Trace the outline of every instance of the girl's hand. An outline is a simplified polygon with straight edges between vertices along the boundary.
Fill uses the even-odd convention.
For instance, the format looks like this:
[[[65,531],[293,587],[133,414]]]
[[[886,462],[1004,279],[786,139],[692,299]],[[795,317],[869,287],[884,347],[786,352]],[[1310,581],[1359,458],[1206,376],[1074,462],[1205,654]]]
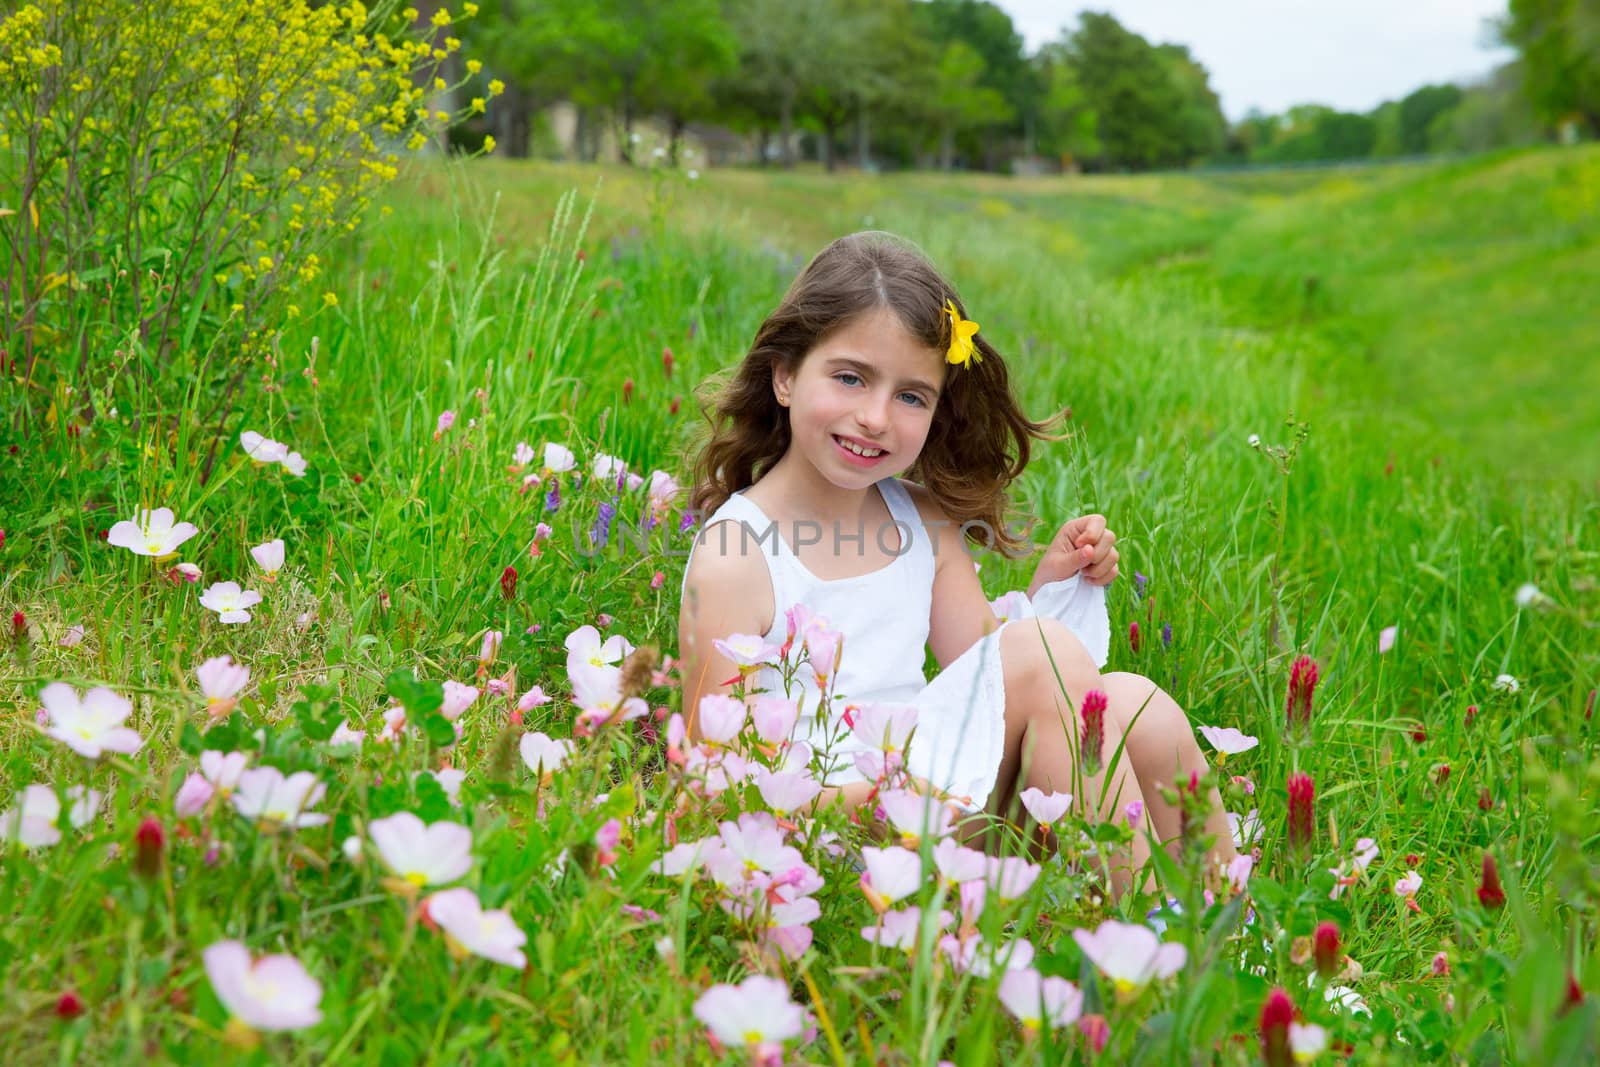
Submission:
[[[1046,549],[1027,592],[1030,598],[1044,585],[1069,578],[1081,572],[1086,582],[1096,585],[1107,585],[1117,577],[1119,555],[1114,546],[1115,534],[1108,529],[1104,515],[1092,514],[1070,520],[1063,525]]]

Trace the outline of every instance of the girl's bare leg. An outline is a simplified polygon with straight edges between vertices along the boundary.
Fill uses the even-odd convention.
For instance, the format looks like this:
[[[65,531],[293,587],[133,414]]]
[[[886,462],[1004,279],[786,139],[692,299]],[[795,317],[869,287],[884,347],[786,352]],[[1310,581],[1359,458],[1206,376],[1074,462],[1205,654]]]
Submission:
[[[1127,737],[1127,751],[1144,796],[1147,814],[1158,839],[1176,856],[1180,825],[1180,811],[1164,799],[1160,790],[1188,780],[1192,772],[1203,775],[1209,767],[1186,714],[1172,697],[1143,675],[1112,671],[1101,676],[1101,686],[1108,699],[1108,719],[1114,718]],[[1232,860],[1236,854],[1219,791],[1212,787],[1208,794],[1209,807],[1204,826],[1212,841],[1210,871]]]

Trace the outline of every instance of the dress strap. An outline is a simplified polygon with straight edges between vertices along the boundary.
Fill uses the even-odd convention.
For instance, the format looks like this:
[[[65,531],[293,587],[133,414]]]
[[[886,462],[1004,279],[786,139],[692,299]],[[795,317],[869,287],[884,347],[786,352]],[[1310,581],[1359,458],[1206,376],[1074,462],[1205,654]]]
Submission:
[[[902,524],[909,535],[912,552],[920,547],[924,553],[932,554],[932,546],[916,505],[909,492],[898,478],[890,476],[877,483],[893,519]]]

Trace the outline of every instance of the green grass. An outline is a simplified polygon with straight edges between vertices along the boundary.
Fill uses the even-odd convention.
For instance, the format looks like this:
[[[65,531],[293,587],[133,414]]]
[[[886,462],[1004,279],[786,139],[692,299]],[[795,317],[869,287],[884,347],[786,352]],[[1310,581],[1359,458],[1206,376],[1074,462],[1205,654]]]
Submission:
[[[696,183],[634,172],[494,163],[414,175],[391,199],[395,214],[331,258],[339,307],[293,326],[223,448],[220,474],[202,486],[203,443],[170,435],[192,412],[148,412],[127,392],[85,438],[34,437],[0,460],[6,512],[0,604],[26,613],[34,638],[0,667],[0,807],[27,782],[92,783],[109,794],[102,817],[49,850],[0,852],[0,1045],[8,1062],[150,1058],[213,1063],[224,1014],[200,966],[200,949],[223,936],[297,955],[323,984],[323,1023],[253,1054],[273,1061],[711,1062],[691,1006],[706,986],[747,972],[738,932],[706,891],[650,873],[671,778],[626,728],[592,741],[536,804],[532,779],[507,752],[509,702],[481,699],[448,756],[421,740],[340,757],[311,739],[342,718],[375,733],[393,671],[471,682],[481,632],[505,630],[501,667],[557,696],[524,723],[563,737],[571,730],[563,637],[607,613],[611,632],[673,651],[681,542],[654,530],[655,554],[583,555],[584,536],[606,494],[587,478],[551,517],[507,468],[515,443],[555,441],[683,476],[698,381],[737,360],[803,260],[834,235],[870,225],[911,236],[947,271],[1038,412],[1070,403],[1073,438],[1043,452],[1018,487],[1021,501],[1050,523],[1093,509],[1111,516],[1128,574],[1150,577],[1142,602],[1124,579],[1112,592],[1113,625],[1141,622],[1143,651],[1118,640],[1109,666],[1156,678],[1203,724],[1235,725],[1263,742],[1225,767],[1254,780],[1267,849],[1253,892],[1258,924],[1219,950],[1221,908],[1172,932],[1207,962],[1133,1004],[1107,1003],[1111,1061],[1184,1062],[1195,1048],[1223,1063],[1255,1062],[1254,1023],[1269,985],[1281,984],[1363,1062],[1552,1062],[1596,1038],[1594,733],[1584,703],[1600,679],[1597,425],[1594,292],[1600,153],[1586,148],[1342,174],[1043,180],[712,172]],[[872,917],[845,864],[817,858],[827,884],[813,950],[785,971],[802,1003],[814,984],[827,1020],[805,1060],[911,1062],[1086,1058],[1075,1034],[1048,1044],[1021,1036],[985,984],[870,949],[857,933]],[[253,670],[236,744],[266,726],[262,760],[327,781],[330,827],[266,836],[236,817],[187,821],[154,882],[130,870],[134,826],[151,814],[174,830],[171,795],[195,763],[185,731],[205,723],[192,668],[224,651]],[[471,825],[477,863],[465,882],[529,933],[526,974],[480,960],[462,963],[339,845],[371,819],[400,809]],[[135,700],[144,750],[95,768],[31,728],[38,689],[54,680],[108,685]],[[1054,865],[1013,918],[1046,972],[1095,983],[1069,932],[1117,910],[1138,920],[1150,902],[1071,900],[1083,877]],[[206,572],[200,587],[173,584],[94,535],[138,506],[168,504],[202,531],[182,552]],[[1325,918],[1340,922],[1373,1017],[1340,1016],[1310,993],[1290,943]],[[252,624],[221,628],[195,602],[204,584],[252,574],[247,547],[280,535],[289,561]],[[1322,664],[1315,746],[1296,750],[1281,737],[1289,661],[1304,651]],[[1283,846],[1287,773],[1313,773],[1319,792],[1317,861],[1297,864]],[[311,462],[304,480],[247,465],[234,442],[245,428],[289,442]],[[1365,835],[1382,849],[1366,883],[1331,903],[1327,873]],[[1472,894],[1484,848],[1500,855],[1513,907],[1484,914]],[[617,866],[597,871],[588,842],[613,814],[630,830]],[[445,760],[468,771],[460,810],[412,773]],[[1563,955],[1590,993],[1586,1008],[1553,1022]],[[1245,439],[1288,445],[1291,415],[1310,429],[1287,475]],[[981,574],[991,596],[1027,584],[1027,565],[993,560]],[[1425,880],[1413,915],[1388,890],[1413,866]],[[82,993],[89,1014],[64,1025],[50,1011],[66,987]],[[626,919],[623,902],[662,912],[661,928]],[[555,529],[538,560],[525,551],[541,518]],[[1535,582],[1548,601],[1519,611],[1512,593]],[[686,841],[713,825],[692,811],[677,826]],[[515,600],[500,596],[505,566],[521,572]],[[55,642],[75,622],[88,634],[74,650]],[[1502,671],[1521,680],[1515,696],[1490,688]],[[458,411],[456,427],[434,441],[441,410]],[[1377,633],[1393,624],[1400,638],[1381,658]],[[637,493],[623,498],[619,522],[640,517]],[[650,704],[677,708],[677,691],[658,688]],[[1452,977],[1428,977],[1442,950]]]

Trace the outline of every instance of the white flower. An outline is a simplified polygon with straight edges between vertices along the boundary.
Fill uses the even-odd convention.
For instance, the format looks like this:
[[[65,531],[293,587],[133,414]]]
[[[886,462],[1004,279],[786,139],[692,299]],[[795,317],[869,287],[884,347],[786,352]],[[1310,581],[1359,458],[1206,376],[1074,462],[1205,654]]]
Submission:
[[[1200,726],[1199,731],[1218,753],[1225,755],[1233,755],[1255,748],[1259,743],[1258,738],[1244,734],[1237,729],[1208,726]]]
[[[576,464],[575,454],[562,444],[548,443],[544,446],[543,457],[543,468],[552,473],[562,473],[573,469]]]
[[[266,437],[256,431],[243,431],[240,436],[240,442],[247,455],[256,462],[266,464],[281,464],[289,453],[288,446]]]
[[[399,877],[418,887],[448,883],[464,876],[471,867],[472,833],[467,827],[447,820],[425,825],[418,816],[408,812],[401,812],[386,818],[374,820],[369,827],[369,834],[385,865]]]
[[[180,546],[199,532],[196,526],[189,522],[175,523],[173,510],[163,507],[153,511],[140,510],[134,521],[122,520],[113,525],[107,536],[107,544],[128,549],[138,555],[160,559],[175,554]]]
[[[236,703],[237,696],[249,682],[250,672],[247,667],[234,663],[228,654],[209,659],[196,668],[196,674],[203,694],[206,698],[208,712],[218,718],[226,716]]]
[[[723,1045],[734,1048],[752,1046],[756,1056],[771,1060],[774,1052],[781,1053],[782,1042],[799,1035],[804,1028],[804,1014],[800,1006],[792,1001],[787,982],[763,975],[752,975],[736,986],[724,983],[713,986],[698,998],[693,1007],[694,1016],[705,1024]]]
[[[67,629],[57,643],[61,647],[69,648],[76,647],[81,644],[85,636],[85,628],[80,624],[75,624]]]
[[[1261,439],[1259,435],[1254,433],[1250,433],[1247,438],[1247,446],[1254,448],[1260,445]]]
[[[250,548],[251,554],[264,573],[269,578],[274,578],[283,565],[285,556],[285,542],[280,538]]]
[[[696,169],[692,168],[687,171],[687,178],[691,181],[699,180],[700,172]]]
[[[238,786],[231,799],[236,810],[242,815],[254,821],[278,824],[292,829],[317,826],[329,822],[329,816],[306,810],[321,802],[327,788],[309,772],[301,771],[286,777],[276,767],[264,766],[247,770],[240,775]]]
[[[1520,608],[1526,608],[1545,599],[1544,595],[1534,583],[1524,583],[1518,587],[1515,593],[1515,603]]]
[[[1046,1025],[1053,1028],[1069,1025],[1077,1020],[1082,1010],[1082,992],[1068,980],[1057,977],[1044,977],[1031,968],[1008,970],[1000,983],[998,994],[1002,1003],[1027,1029],[1035,1031]]]
[[[609,480],[614,482],[619,474],[626,470],[626,462],[620,458],[603,453],[597,453],[593,461],[592,468],[593,476],[598,480],[603,482]]]
[[[41,690],[41,700],[47,713],[46,734],[66,744],[81,755],[91,759],[97,758],[104,752],[130,754],[138,750],[144,741],[136,731],[122,725],[133,712],[132,703],[105,687],[94,687],[80,698],[75,688],[57,681]]]
[[[518,442],[514,449],[513,460],[513,466],[519,469],[528,465],[534,460],[535,456],[534,450],[524,442]]]
[[[1152,980],[1171,976],[1183,967],[1187,958],[1186,948],[1182,944],[1160,942],[1155,932],[1145,926],[1106,920],[1093,932],[1079,929],[1073,931],[1073,937],[1086,956],[1112,981],[1119,995],[1129,995],[1142,988]]]
[[[1030,787],[1019,795],[1024,808],[1041,826],[1048,827],[1065,815],[1072,801],[1072,794],[1059,792],[1045,793],[1038,788]]]
[[[1394,646],[1398,632],[1398,626],[1389,626],[1380,631],[1378,642],[1378,654],[1383,655],[1390,651]]]
[[[299,452],[290,451],[281,464],[289,473],[297,477],[305,476],[308,464]]]
[[[322,1019],[319,1007],[322,989],[296,958],[287,954],[272,955],[253,961],[249,951],[241,942],[229,940],[212,944],[203,951],[204,967],[218,998],[231,1015],[253,1029],[267,1031],[293,1030],[313,1026]]]
[[[238,583],[229,581],[214,583],[200,597],[201,605],[217,613],[222,624],[243,623],[251,620],[249,609],[261,601],[261,595],[253,590],[242,590]]]
[[[478,698],[481,692],[475,687],[469,686],[450,680],[443,682],[443,701],[440,714],[447,720],[454,723]]]
[[[1259,817],[1258,809],[1251,809],[1244,817],[1232,812],[1226,813],[1235,847],[1240,849],[1249,848],[1261,835],[1263,830]]]
[[[16,804],[0,813],[0,840],[14,841],[25,848],[47,847],[60,842],[61,834],[57,826],[60,816],[60,800],[55,790],[47,785],[35,783],[18,792]],[[100,792],[75,785],[67,788],[66,794],[71,804],[68,815],[71,825],[79,829],[89,823],[96,814],[103,796]]]
[[[523,735],[519,743],[521,757],[530,770],[545,776],[559,770],[574,750],[573,742],[565,739],[555,740],[540,732],[531,732]]]
[[[460,790],[464,780],[466,772],[458,768],[446,768],[436,771],[425,769],[418,772],[418,777],[425,775],[434,779],[440,786],[449,802],[458,807],[460,806]]]
[[[1413,897],[1420,889],[1424,881],[1419,873],[1414,870],[1408,870],[1404,876],[1395,883],[1394,892],[1397,896],[1406,897]]]
[[[528,939],[506,910],[483,911],[477,895],[468,888],[454,888],[431,894],[426,901],[426,913],[443,931],[453,947],[521,970],[528,965],[522,949]]]
[[[350,724],[348,719],[344,719],[328,740],[329,746],[353,745],[359,750],[363,745],[365,738],[365,732],[353,729]]]
[[[1520,680],[1509,674],[1502,673],[1497,675],[1492,684],[1492,688],[1497,691],[1512,694],[1519,693],[1521,686]]]
[[[1325,1029],[1315,1024],[1302,1024],[1292,1021],[1288,1027],[1290,1048],[1295,1060],[1300,1063],[1310,1062],[1325,1051],[1328,1045],[1328,1035]]]

